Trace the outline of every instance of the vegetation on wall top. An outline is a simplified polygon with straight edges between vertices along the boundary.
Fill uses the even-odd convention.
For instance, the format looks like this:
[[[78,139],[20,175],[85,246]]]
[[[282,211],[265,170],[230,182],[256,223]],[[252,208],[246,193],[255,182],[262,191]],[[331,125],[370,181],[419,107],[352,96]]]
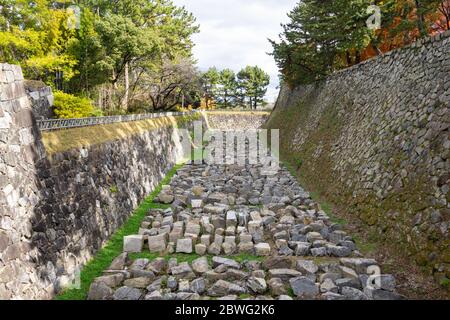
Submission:
[[[283,26],[283,31],[278,42],[272,40],[273,50],[273,55],[282,74],[283,80],[291,86],[309,83],[322,78],[337,70],[351,66],[369,58],[409,44],[424,36],[450,30],[450,0],[389,0],[385,1],[359,0],[302,0],[289,14],[290,21]],[[367,23],[368,19],[372,18],[375,10],[367,10],[371,5],[375,5],[379,8],[380,25],[378,29],[369,27]]]

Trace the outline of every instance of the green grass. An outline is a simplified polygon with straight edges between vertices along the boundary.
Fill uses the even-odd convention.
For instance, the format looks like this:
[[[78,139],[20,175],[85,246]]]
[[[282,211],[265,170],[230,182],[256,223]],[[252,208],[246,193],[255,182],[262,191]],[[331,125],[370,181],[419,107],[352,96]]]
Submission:
[[[370,241],[370,239],[364,240],[358,235],[356,234],[352,236],[358,249],[363,255],[367,255],[376,251],[377,247],[377,245],[375,241]]]
[[[245,261],[257,261],[262,262],[266,257],[257,256],[249,254],[243,253],[240,254],[231,256],[227,256],[224,258],[228,258],[236,261],[240,263],[242,263]]]
[[[330,217],[330,221],[341,225],[346,225],[347,221],[343,218],[339,217],[335,215],[333,209],[333,205],[322,198],[319,194],[314,192],[310,192],[311,198],[320,205],[321,209]]]
[[[287,295],[293,298],[294,298],[296,297],[292,288],[288,288],[287,293]]]
[[[160,193],[162,186],[170,183],[171,178],[175,175],[176,171],[182,167],[182,165],[176,165],[173,169],[169,171],[165,178],[161,182],[158,186],[140,206],[121,228],[117,231],[107,243],[96,255],[94,259],[87,263],[81,271],[81,285],[80,289],[68,289],[55,297],[56,300],[86,300],[90,285],[95,278],[101,276],[102,273],[123,250],[123,238],[124,236],[137,233],[142,222],[149,210],[155,208],[168,208],[169,206],[165,205],[161,205],[153,203],[154,198]]]
[[[447,289],[448,288],[450,287],[450,279],[446,278],[443,278],[440,282],[440,286]]]

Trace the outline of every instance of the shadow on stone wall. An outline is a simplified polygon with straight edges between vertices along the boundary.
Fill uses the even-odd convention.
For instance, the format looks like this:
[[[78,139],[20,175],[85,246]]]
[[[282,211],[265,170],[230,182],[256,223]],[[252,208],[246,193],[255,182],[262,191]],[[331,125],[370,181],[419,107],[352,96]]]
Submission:
[[[38,253],[36,259],[38,274],[42,281],[52,286],[58,291],[70,282],[75,271],[93,257],[114,232],[123,224],[137,206],[157,185],[171,167],[175,164],[174,147],[171,141],[174,128],[168,127],[147,132],[137,136],[76,150],[56,154],[50,157],[40,157],[36,162],[36,175],[40,198],[34,209],[34,214],[31,220],[33,233],[31,239],[31,243]]]

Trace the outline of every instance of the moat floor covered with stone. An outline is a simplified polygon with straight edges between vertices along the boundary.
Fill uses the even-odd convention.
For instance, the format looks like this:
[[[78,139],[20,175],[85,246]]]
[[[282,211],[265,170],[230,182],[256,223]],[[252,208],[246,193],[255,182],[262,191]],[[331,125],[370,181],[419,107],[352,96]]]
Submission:
[[[150,209],[142,224],[138,234],[124,237],[124,252],[114,260],[111,266],[91,284],[88,299],[139,300],[194,300],[215,299],[226,300],[249,299],[264,300],[277,299],[281,300],[312,299],[341,300],[402,299],[395,291],[396,282],[392,275],[382,273],[375,260],[363,258],[351,236],[346,233],[339,224],[331,222],[330,218],[300,185],[287,169],[283,168],[268,175],[261,165],[192,165],[182,167],[173,178],[170,185],[164,186],[156,201],[172,206],[167,209]],[[132,259],[138,253],[161,254],[157,259],[140,258]],[[178,262],[176,256],[193,257],[186,262]]]

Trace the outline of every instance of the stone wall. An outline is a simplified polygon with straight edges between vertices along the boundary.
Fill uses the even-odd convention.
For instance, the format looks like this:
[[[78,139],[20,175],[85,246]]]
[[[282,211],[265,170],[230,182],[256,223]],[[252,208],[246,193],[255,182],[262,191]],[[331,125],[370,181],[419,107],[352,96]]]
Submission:
[[[24,88],[22,72],[20,67],[3,64],[0,64],[0,105],[0,208],[0,299],[8,299],[12,297],[26,297],[45,296],[45,292],[39,292],[40,287],[33,287],[39,280],[34,269],[35,253],[32,249],[32,231],[31,220],[34,214],[33,208],[39,201],[39,191],[35,163],[43,154],[42,146],[36,138],[39,134],[35,129],[31,106]]]
[[[248,111],[209,111],[204,113],[207,124],[210,128],[220,130],[234,130],[232,129],[241,130],[258,129],[265,123],[269,116],[269,112],[257,111],[252,112]]]
[[[449,192],[450,184],[449,136],[450,114],[450,32],[434,37],[425,39],[410,46],[384,55],[339,72],[318,83],[292,89],[283,85],[274,111],[269,120],[268,128],[280,128],[282,156],[299,170],[299,174],[308,188],[319,192],[327,198],[357,216],[372,229],[379,241],[393,244],[402,254],[406,253],[420,265],[433,272],[437,280],[445,283],[450,276],[450,244],[449,240],[450,212]]]
[[[0,299],[49,299],[59,290],[70,282],[77,269],[93,256],[161,180],[170,168],[183,156],[179,137],[174,127],[191,125],[189,121],[158,126],[150,130],[103,143],[51,154],[47,154],[33,115],[31,105],[25,90],[21,69],[16,66],[1,64],[0,69],[0,82],[1,88],[0,107]]]
[[[34,116],[38,120],[49,119],[54,116],[53,112],[53,108],[54,98],[51,87],[47,86],[43,82],[39,81],[31,81],[29,80],[24,82],[26,92],[30,100]]]

